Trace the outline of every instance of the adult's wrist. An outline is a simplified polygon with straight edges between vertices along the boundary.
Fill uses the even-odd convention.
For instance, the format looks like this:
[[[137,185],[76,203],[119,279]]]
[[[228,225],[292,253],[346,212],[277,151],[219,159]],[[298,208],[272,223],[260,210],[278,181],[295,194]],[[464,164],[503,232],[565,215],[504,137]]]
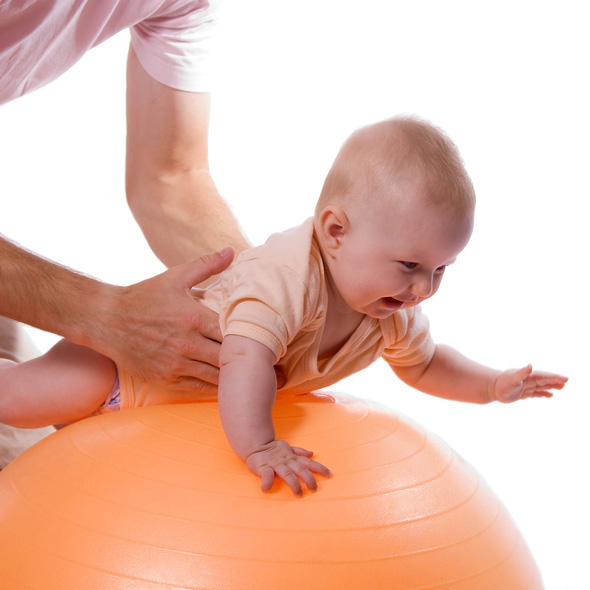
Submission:
[[[76,344],[86,346],[104,354],[108,349],[113,336],[112,330],[113,318],[121,315],[121,302],[126,288],[105,283],[85,277],[84,285],[71,295],[72,300],[71,315],[62,318],[63,327],[61,333],[65,338]]]

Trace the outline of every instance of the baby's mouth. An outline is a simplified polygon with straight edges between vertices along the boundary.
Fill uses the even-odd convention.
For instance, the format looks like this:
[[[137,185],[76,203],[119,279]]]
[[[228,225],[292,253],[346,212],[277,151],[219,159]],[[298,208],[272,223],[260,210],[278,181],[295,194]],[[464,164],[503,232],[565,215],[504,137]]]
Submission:
[[[394,311],[399,309],[403,306],[404,302],[399,300],[392,297],[383,297],[382,301],[385,307]]]

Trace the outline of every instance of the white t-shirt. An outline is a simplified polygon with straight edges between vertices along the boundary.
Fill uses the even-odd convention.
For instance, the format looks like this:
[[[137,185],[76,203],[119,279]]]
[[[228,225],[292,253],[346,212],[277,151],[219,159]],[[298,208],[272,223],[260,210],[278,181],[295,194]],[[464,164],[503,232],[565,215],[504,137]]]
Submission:
[[[209,53],[218,0],[1,0],[0,8],[0,105],[44,85],[58,77],[77,62],[89,50],[124,29],[129,28],[134,49],[142,65],[151,76],[163,84],[182,90],[198,92],[210,91]]]

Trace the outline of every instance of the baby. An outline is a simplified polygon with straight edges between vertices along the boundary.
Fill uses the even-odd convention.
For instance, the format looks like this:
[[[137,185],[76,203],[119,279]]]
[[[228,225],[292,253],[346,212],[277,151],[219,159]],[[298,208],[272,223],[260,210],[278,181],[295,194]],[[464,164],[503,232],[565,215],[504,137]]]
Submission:
[[[276,475],[283,479],[297,497],[303,495],[302,483],[311,491],[318,489],[315,474],[331,476],[329,469],[311,458],[313,453],[276,439],[271,412],[277,393],[276,365],[285,378],[278,395],[303,393],[331,385],[382,357],[404,383],[432,395],[470,403],[509,402],[530,397],[551,397],[551,389],[562,389],[568,378],[532,370],[532,366],[500,372],[471,361],[452,348],[434,343],[419,304],[437,292],[447,266],[453,264],[472,234],[475,200],[473,187],[454,144],[442,131],[413,117],[399,117],[360,129],[345,142],[328,174],[313,217],[298,227],[270,237],[263,246],[245,251],[213,287],[194,295],[218,311],[224,338],[221,349],[218,398],[221,418],[230,445],[262,481],[262,490],[269,491]],[[0,370],[0,421],[25,428],[74,421],[94,413],[138,406],[206,399],[208,394],[170,391],[117,369],[113,362],[96,352],[62,341],[44,356],[18,366],[6,360]]]

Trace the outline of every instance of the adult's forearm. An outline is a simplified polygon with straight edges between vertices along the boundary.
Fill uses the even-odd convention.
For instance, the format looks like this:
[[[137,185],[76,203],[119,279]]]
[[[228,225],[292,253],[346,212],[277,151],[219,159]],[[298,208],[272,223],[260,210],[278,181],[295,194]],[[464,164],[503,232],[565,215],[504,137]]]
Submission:
[[[232,246],[238,253],[250,246],[229,207],[220,196],[207,170],[193,170],[175,174],[165,174],[152,178],[145,178],[131,182],[128,178],[127,189],[128,203],[151,248],[161,261],[168,267],[186,262],[207,253],[217,251],[227,246]]]
[[[33,254],[7,239],[0,237],[0,314],[47,331],[61,335],[78,344],[86,344],[91,330],[92,319],[108,301],[110,292],[119,288],[103,283]]]
[[[129,54],[127,77],[127,116],[126,191],[129,204],[151,247],[158,257],[169,267],[185,262],[231,245],[238,252],[246,248],[248,244],[228,206],[219,195],[210,175],[208,156],[208,145],[210,98],[208,93],[184,92],[159,83],[144,70],[131,46]]]
[[[112,359],[117,365],[146,380],[178,389],[212,392],[216,390],[220,334],[218,316],[195,300],[190,293],[192,288],[227,268],[233,257],[231,250],[213,254],[174,268],[139,283],[124,287],[105,284],[37,256],[0,237],[0,314],[22,322],[60,335],[75,343],[89,347]]]

